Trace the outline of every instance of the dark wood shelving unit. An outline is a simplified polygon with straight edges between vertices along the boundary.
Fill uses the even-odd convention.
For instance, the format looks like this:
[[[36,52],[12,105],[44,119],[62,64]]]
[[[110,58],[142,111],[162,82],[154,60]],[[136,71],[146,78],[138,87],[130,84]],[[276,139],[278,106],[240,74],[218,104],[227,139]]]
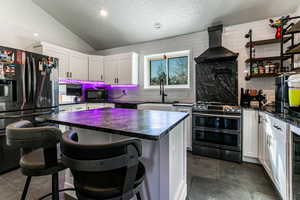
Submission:
[[[251,28],[248,33],[244,37],[249,38],[249,42],[246,43],[245,47],[250,49],[250,58],[244,62],[250,65],[250,74],[246,76],[246,80],[250,80],[252,78],[277,77],[281,73],[288,71],[294,71],[294,64],[295,54],[300,54],[300,43],[295,45],[295,34],[300,32],[300,20],[295,23],[296,24],[291,23],[283,26],[281,33],[281,38],[277,39],[276,38],[263,40],[253,41]],[[253,57],[253,49],[255,46],[273,44],[275,43],[280,43],[280,56],[262,57]],[[255,63],[260,62],[267,62],[269,61],[279,61],[278,73],[254,74],[252,70]],[[291,66],[287,68],[284,68],[284,61],[289,60],[287,59],[291,59]],[[286,50],[284,50],[284,44],[291,41],[291,46]],[[300,19],[300,15],[295,17],[290,17],[286,19],[289,21],[297,19]]]
[[[252,73],[251,78],[260,78],[271,77],[275,77],[281,75],[278,73],[265,73],[263,74],[253,74]]]
[[[296,34],[296,33],[300,33],[300,21],[297,22],[297,23],[285,32],[285,35]]]
[[[281,39],[265,39],[267,40],[262,40],[254,41],[253,40],[252,45],[257,46],[263,45],[274,44],[278,43],[278,45],[281,41]],[[285,37],[284,39],[284,43],[285,43],[292,39],[292,37]],[[252,42],[248,42],[245,46],[247,48],[249,48],[251,43]]]
[[[267,61],[277,61],[275,60],[280,61],[281,59],[285,60],[290,58],[290,56],[281,56],[283,57],[279,56],[274,56],[270,57],[265,57],[253,58],[249,58],[244,62],[249,63],[252,61],[252,62]]]
[[[300,42],[299,44],[292,46],[290,47],[292,48],[287,48],[290,50],[287,50],[285,54],[287,55],[290,54],[300,54]]]

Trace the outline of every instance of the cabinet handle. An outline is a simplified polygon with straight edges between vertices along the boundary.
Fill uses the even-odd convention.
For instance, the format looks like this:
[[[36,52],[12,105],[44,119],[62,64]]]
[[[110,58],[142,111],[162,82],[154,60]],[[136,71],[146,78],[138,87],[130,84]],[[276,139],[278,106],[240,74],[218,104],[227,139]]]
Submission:
[[[100,79],[102,82],[103,78],[103,75],[101,75]]]
[[[70,76],[72,79],[72,72],[70,72]]]
[[[66,76],[68,79],[69,75],[69,72],[66,72]]]
[[[118,78],[116,79],[118,84],[119,81]]]

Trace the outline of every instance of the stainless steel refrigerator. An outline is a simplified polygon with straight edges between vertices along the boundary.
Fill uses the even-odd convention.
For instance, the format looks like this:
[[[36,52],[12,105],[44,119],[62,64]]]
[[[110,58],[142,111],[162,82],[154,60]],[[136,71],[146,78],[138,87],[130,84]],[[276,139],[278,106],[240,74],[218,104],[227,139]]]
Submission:
[[[42,126],[48,124],[42,120],[42,116],[51,114],[58,111],[58,59],[51,57],[6,47],[0,47],[0,174],[11,169],[18,167],[19,157],[19,151],[6,146],[5,129],[8,124],[21,120],[29,120],[36,126]]]

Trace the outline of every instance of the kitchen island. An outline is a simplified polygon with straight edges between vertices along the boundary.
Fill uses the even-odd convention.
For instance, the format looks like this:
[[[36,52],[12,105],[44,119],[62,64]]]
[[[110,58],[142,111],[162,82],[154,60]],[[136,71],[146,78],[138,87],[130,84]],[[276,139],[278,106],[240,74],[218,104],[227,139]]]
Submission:
[[[121,109],[113,108],[105,108],[74,112],[64,112],[48,117],[47,120],[51,122],[68,126],[78,133],[79,143],[90,144],[109,143],[130,137],[142,139],[142,156],[141,160],[144,164],[146,168],[146,177],[142,187],[142,196],[144,200],[185,200],[187,193],[186,168],[186,153],[185,128],[185,119],[188,117],[188,113],[182,112],[159,111],[149,110]],[[65,187],[73,187],[73,180],[70,171],[66,171]],[[67,193],[75,197],[74,193]]]

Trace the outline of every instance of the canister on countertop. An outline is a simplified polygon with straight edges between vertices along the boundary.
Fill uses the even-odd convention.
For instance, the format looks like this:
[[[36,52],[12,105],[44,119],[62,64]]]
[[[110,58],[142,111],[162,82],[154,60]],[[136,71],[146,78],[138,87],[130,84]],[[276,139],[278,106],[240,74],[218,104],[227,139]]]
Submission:
[[[288,79],[289,93],[288,91],[289,97],[289,107],[300,107],[300,74],[294,74],[296,75],[291,75]]]

